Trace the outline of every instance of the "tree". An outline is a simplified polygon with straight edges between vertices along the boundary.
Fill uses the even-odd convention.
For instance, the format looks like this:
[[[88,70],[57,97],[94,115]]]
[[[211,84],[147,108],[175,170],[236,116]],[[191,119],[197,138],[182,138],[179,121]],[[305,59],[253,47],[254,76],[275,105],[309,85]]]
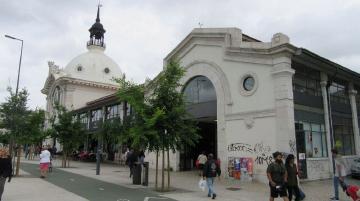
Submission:
[[[113,148],[112,146],[118,142],[118,137],[122,129],[122,125],[120,120],[119,118],[115,118],[113,119],[107,119],[101,124],[100,128],[96,134],[96,138],[105,145],[104,149],[107,154],[108,154],[108,158],[113,158],[114,156]]]
[[[67,111],[65,107],[58,105],[55,107],[56,111],[54,116],[51,119],[51,136],[59,140],[59,141],[62,146],[63,152],[62,167],[66,168],[70,166],[69,163],[69,155],[75,150],[84,142],[85,138],[85,131],[78,118],[75,118],[71,111]]]
[[[8,87],[9,97],[7,97],[5,102],[1,103],[0,108],[0,113],[2,121],[1,125],[3,130],[5,131],[5,136],[9,136],[10,152],[11,156],[14,156],[15,148],[14,150],[14,146],[17,142],[20,146],[17,146],[18,156],[20,156],[21,150],[21,145],[24,141],[23,140],[26,135],[25,129],[28,121],[28,117],[30,112],[27,107],[28,93],[26,89],[19,91],[17,95],[14,93],[10,87]],[[20,175],[19,174],[20,157],[18,157],[18,162],[16,168],[16,176]]]
[[[120,86],[118,93],[120,99],[129,103],[135,111],[131,121],[129,129],[123,133],[123,139],[130,141],[133,146],[147,149],[156,152],[156,176],[155,185],[157,189],[158,155],[160,150],[162,153],[163,158],[161,191],[165,191],[164,183],[165,157],[165,151],[167,151],[168,191],[170,187],[170,176],[169,151],[173,151],[181,149],[183,145],[194,146],[200,137],[197,133],[197,129],[195,123],[191,119],[187,113],[183,94],[179,90],[181,87],[180,80],[186,71],[176,61],[172,60],[168,64],[164,70],[152,81],[146,87],[143,85],[138,85],[130,81],[126,81],[125,77],[117,80]],[[149,94],[146,97],[145,92]]]

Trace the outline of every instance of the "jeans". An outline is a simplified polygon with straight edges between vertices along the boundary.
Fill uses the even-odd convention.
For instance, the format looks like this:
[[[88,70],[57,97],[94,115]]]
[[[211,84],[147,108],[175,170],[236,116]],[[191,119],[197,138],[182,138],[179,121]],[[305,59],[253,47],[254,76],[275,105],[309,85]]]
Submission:
[[[214,177],[207,177],[206,179],[208,190],[208,196],[213,196],[211,195],[215,194],[213,185],[214,183]]]
[[[339,177],[335,176],[334,176],[333,180],[334,188],[334,195],[335,199],[339,199],[339,189],[338,191],[339,183]]]

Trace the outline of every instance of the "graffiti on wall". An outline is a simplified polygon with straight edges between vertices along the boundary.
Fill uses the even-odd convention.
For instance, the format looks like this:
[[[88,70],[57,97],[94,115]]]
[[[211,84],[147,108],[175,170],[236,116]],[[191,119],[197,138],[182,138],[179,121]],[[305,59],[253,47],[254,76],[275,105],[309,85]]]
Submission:
[[[312,161],[308,163],[308,167],[309,171],[320,172],[322,172],[326,170],[323,162],[321,161]]]
[[[245,143],[233,143],[229,145],[228,146],[228,151],[231,152],[240,152],[254,154],[256,155],[255,160],[255,164],[262,165],[266,165],[270,164],[273,160],[273,158],[271,154],[271,148],[270,146],[263,143],[263,142],[259,142],[252,145]]]
[[[294,140],[289,140],[289,143],[290,153],[295,154],[296,152],[296,141]]]

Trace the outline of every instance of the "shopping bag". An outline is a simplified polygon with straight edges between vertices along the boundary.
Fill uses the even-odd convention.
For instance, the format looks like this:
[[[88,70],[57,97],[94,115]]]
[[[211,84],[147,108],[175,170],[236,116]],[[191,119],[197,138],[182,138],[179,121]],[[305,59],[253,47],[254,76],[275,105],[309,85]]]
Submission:
[[[202,179],[200,179],[198,184],[199,188],[203,191],[205,191],[206,185],[206,180]]]

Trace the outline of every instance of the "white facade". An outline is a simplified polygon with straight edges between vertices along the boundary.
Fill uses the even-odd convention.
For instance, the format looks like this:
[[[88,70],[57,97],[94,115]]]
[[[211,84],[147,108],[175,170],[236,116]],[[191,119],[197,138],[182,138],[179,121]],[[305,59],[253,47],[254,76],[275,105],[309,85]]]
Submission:
[[[186,75],[181,79],[184,85],[195,76],[205,76],[211,81],[215,88],[217,100],[217,155],[221,162],[221,168],[224,176],[227,177],[228,161],[230,157],[248,157],[253,158],[254,178],[267,183],[266,172],[267,165],[272,161],[272,153],[276,151],[296,154],[296,146],[294,112],[294,102],[292,77],[295,72],[292,66],[292,57],[297,54],[298,48],[290,44],[289,38],[285,35],[280,33],[274,34],[270,42],[262,42],[243,34],[241,30],[236,28],[195,28],[164,60],[164,65],[171,59],[178,59],[180,63],[186,70]],[[324,158],[312,158],[307,160],[307,169],[308,179],[330,178],[332,170],[330,154]],[[180,158],[180,152],[171,154],[171,167],[175,170],[179,170]],[[252,90],[247,91],[244,87],[244,80],[249,77],[254,78],[255,82]],[[148,155],[150,166],[155,167],[155,157],[152,153]],[[349,156],[347,162],[351,163],[353,156]],[[357,148],[359,142],[356,137]],[[359,133],[357,128],[355,135]],[[329,133],[329,127],[326,132]]]

